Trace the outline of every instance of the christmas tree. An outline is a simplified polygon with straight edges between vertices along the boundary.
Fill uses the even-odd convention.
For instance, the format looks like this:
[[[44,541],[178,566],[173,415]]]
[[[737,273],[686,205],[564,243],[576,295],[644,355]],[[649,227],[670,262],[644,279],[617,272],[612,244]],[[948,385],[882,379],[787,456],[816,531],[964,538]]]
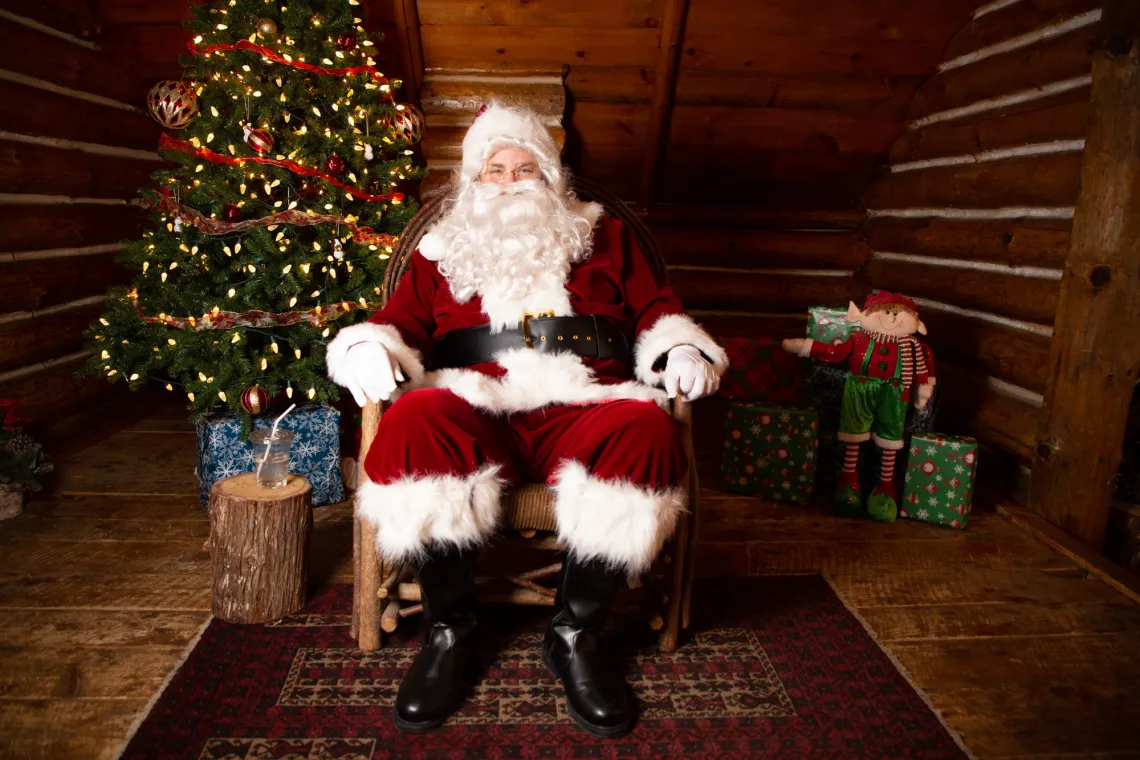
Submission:
[[[161,82],[151,91],[148,106],[159,123],[182,132],[163,133],[158,148],[176,167],[153,174],[157,190],[142,190],[142,205],[152,210],[152,227],[140,240],[125,242],[120,260],[135,276],[129,287],[112,292],[108,312],[87,331],[93,356],[87,371],[127,381],[133,390],[157,379],[169,391],[185,393],[195,419],[221,404],[250,414],[262,411],[271,397],[284,391],[290,398],[326,401],[337,397],[336,387],[325,377],[325,346],[339,328],[367,318],[367,311],[378,305],[384,271],[397,235],[417,209],[397,190],[400,182],[423,176],[413,164],[411,145],[422,137],[423,119],[413,106],[397,104],[393,93],[401,83],[386,78],[374,65],[375,44],[365,36],[356,0],[232,0],[192,8],[190,55],[182,58],[184,81]]]

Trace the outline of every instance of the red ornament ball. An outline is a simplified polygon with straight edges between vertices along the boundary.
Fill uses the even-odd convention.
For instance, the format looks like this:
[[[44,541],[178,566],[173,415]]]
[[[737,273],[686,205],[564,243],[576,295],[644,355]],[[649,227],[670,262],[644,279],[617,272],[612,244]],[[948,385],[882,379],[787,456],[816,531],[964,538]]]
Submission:
[[[357,43],[357,39],[354,34],[344,33],[337,37],[337,43],[341,50],[346,51],[350,51],[356,48]]]
[[[173,191],[168,187],[163,186],[159,188],[158,192],[163,196],[167,198],[173,198]]]
[[[327,172],[334,174],[339,174],[344,170],[345,166],[344,159],[334,153],[326,159],[325,165]]]
[[[269,395],[265,388],[258,385],[254,385],[244,390],[241,395],[240,402],[243,409],[247,412],[254,415],[260,414],[266,411],[270,400]]]
[[[165,128],[180,129],[190,124],[198,113],[198,97],[193,83],[179,80],[165,80],[157,83],[149,92],[147,98],[148,111],[155,120]]]
[[[222,214],[224,221],[231,223],[237,223],[241,218],[241,211],[237,205],[228,202],[223,208]]]
[[[246,142],[249,147],[259,154],[265,154],[271,152],[275,146],[275,141],[271,133],[263,129],[250,130],[246,138]]]
[[[406,141],[409,144],[416,144],[422,139],[425,127],[425,118],[418,108],[410,104],[397,104],[395,112],[381,118],[381,122],[384,127],[392,132],[395,139]]]

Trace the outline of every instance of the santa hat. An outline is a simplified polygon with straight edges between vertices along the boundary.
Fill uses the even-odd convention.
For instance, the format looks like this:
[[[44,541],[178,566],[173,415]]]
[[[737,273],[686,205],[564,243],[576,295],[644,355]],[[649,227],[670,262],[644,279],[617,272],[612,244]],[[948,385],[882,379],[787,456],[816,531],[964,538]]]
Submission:
[[[535,157],[546,180],[559,194],[566,190],[559,148],[546,126],[534,111],[507,107],[495,102],[482,107],[465,136],[462,145],[462,160],[459,180],[464,183],[474,182],[492,154],[503,147],[518,147],[526,149]]]
[[[867,296],[863,310],[866,311],[873,307],[884,308],[888,306],[897,306],[909,311],[913,315],[917,316],[918,312],[917,306],[913,300],[901,294],[894,294],[888,291],[875,291]]]

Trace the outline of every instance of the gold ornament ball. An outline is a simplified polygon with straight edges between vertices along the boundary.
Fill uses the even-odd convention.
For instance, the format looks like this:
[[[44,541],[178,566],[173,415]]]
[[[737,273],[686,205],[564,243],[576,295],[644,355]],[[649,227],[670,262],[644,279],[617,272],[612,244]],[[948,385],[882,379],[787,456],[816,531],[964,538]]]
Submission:
[[[395,137],[410,144],[416,144],[422,139],[426,123],[424,116],[413,104],[397,104],[393,113],[386,114],[380,118],[382,126],[392,131]]]
[[[266,37],[277,35],[278,28],[276,22],[269,18],[261,17],[256,21],[256,28],[259,33]]]
[[[190,124],[198,113],[198,100],[194,84],[190,82],[177,80],[165,80],[157,83],[149,92],[147,98],[148,111],[153,118],[165,128],[180,129]]]

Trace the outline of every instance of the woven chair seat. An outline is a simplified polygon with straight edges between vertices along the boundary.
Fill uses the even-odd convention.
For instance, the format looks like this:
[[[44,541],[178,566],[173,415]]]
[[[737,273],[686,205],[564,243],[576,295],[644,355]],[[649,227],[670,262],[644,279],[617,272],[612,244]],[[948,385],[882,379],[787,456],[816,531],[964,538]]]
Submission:
[[[524,484],[507,490],[502,498],[503,512],[502,527],[512,530],[556,531],[557,526],[554,508],[555,492],[551,487],[543,484]]]

